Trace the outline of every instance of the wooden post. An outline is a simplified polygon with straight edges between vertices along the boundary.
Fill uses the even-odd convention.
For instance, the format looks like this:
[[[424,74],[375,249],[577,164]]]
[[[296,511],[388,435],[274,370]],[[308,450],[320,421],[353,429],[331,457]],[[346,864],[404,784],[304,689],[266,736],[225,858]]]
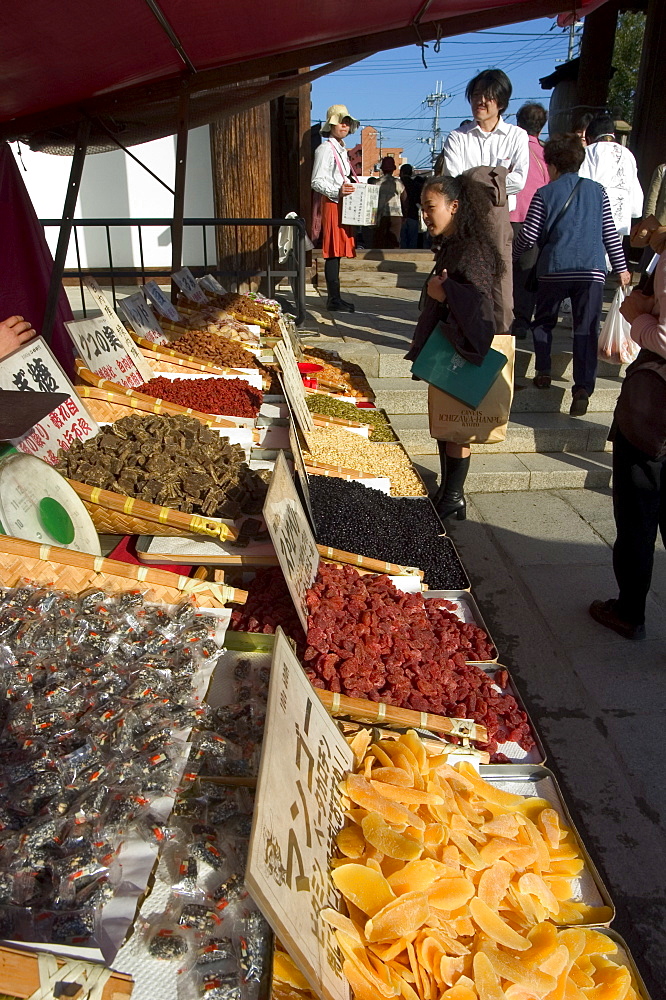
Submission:
[[[310,134],[310,116],[311,112],[310,83],[282,95],[271,102],[272,169],[273,191],[273,216],[279,218],[290,212],[295,212],[304,218],[309,228],[311,212],[311,191],[310,184],[312,165]]]
[[[666,59],[664,55],[666,48],[666,5],[663,0],[651,0],[648,7],[641,62],[635,99],[631,147],[637,159],[640,179],[645,191],[649,184],[654,168],[666,160],[666,149],[663,142],[666,131]]]
[[[217,218],[272,218],[270,103],[265,103],[210,125],[215,211]],[[232,272],[237,276],[238,290],[257,290],[259,283],[255,273],[266,266],[267,238],[266,229],[259,227],[224,227],[217,232],[217,247],[223,284],[227,285],[223,274]]]
[[[188,138],[189,94],[185,83],[179,99],[178,123],[176,149],[173,224],[171,229],[172,243],[172,262],[171,267],[172,273],[179,270],[182,264],[183,228]],[[175,304],[179,291],[178,286],[171,280],[171,300]]]
[[[619,8],[619,0],[608,0],[599,8],[585,16],[581,47],[577,101],[578,106],[573,115],[574,120],[579,114],[589,111],[593,113],[604,111],[607,103],[612,64],[612,59]]]

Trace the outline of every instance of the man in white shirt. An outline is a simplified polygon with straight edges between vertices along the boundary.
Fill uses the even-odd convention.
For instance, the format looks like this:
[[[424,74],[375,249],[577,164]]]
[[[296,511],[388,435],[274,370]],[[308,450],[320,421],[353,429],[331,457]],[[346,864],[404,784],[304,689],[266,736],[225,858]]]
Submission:
[[[508,106],[512,91],[512,86],[504,71],[497,69],[489,69],[480,73],[468,83],[465,95],[470,104],[475,121],[460,126],[449,134],[443,148],[441,159],[443,175],[457,176],[470,169],[481,166],[503,166],[507,168],[506,188],[509,212],[515,208],[516,196],[525,186],[529,168],[529,146],[527,133],[517,126],[505,122],[501,116]]]
[[[585,160],[579,172],[580,176],[596,181],[604,187],[608,196],[616,230],[621,237],[630,233],[633,219],[642,217],[643,207],[643,192],[638,179],[636,160],[630,150],[616,141],[614,119],[609,115],[599,115],[588,124],[586,132],[587,146]]]

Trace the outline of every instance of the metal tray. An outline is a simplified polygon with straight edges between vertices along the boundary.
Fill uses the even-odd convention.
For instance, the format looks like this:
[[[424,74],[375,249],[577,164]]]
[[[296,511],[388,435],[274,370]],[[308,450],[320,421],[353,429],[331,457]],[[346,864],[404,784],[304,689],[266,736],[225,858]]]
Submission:
[[[508,671],[508,682],[506,687],[498,689],[504,694],[509,694],[513,696],[521,710],[526,714],[535,745],[532,750],[526,751],[514,742],[508,742],[498,745],[498,751],[509,757],[512,765],[543,765],[547,758],[546,752],[540,738],[539,732],[513,683],[510,671],[501,662],[489,665],[479,664],[485,672],[492,676],[498,670],[503,669]]]
[[[484,661],[470,661],[483,665],[487,663],[497,663],[499,657],[496,644],[484,620],[477,603],[469,590],[428,590],[423,592],[424,599],[441,598],[457,603],[460,607],[454,612],[461,621],[473,623],[485,631],[496,652],[495,658]]]
[[[582,872],[573,880],[574,900],[593,906],[606,906],[610,910],[608,921],[596,921],[588,926],[607,927],[615,917],[615,908],[611,898],[572,820],[554,775],[548,768],[540,765],[491,765],[480,765],[479,771],[482,777],[490,783],[503,790],[528,797],[538,797],[548,800],[557,811],[572,833],[585,866]]]
[[[610,956],[612,961],[617,961],[621,964],[629,968],[632,976],[632,984],[634,989],[643,1000],[651,1000],[651,997],[643,980],[629,947],[623,937],[611,928],[605,927],[595,928],[611,939],[618,947],[618,954]]]

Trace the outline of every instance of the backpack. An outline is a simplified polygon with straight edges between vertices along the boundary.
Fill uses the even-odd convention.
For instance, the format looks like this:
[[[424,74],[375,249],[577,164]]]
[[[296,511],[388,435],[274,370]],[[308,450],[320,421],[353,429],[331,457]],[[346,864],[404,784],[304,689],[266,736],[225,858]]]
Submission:
[[[666,460],[666,358],[642,348],[637,359],[627,369],[615,412],[615,421],[621,433],[632,445],[655,461]]]

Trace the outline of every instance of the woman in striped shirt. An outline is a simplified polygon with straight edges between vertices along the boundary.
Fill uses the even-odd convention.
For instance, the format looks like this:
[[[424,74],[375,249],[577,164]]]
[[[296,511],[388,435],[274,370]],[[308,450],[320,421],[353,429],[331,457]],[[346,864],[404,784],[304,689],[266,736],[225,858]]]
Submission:
[[[533,329],[536,375],[534,382],[538,388],[550,387],[552,331],[557,322],[560,304],[566,298],[571,298],[573,325],[573,396],[569,414],[579,417],[587,412],[589,398],[594,389],[597,365],[597,345],[606,273],[606,252],[622,286],[628,285],[631,277],[614,223],[608,198],[602,186],[596,182],[577,176],[585,155],[577,135],[566,135],[550,140],[543,151],[551,183],[537,190],[530,204],[522,230],[513,247],[514,261],[537,243],[539,250],[537,265],[538,289]]]

